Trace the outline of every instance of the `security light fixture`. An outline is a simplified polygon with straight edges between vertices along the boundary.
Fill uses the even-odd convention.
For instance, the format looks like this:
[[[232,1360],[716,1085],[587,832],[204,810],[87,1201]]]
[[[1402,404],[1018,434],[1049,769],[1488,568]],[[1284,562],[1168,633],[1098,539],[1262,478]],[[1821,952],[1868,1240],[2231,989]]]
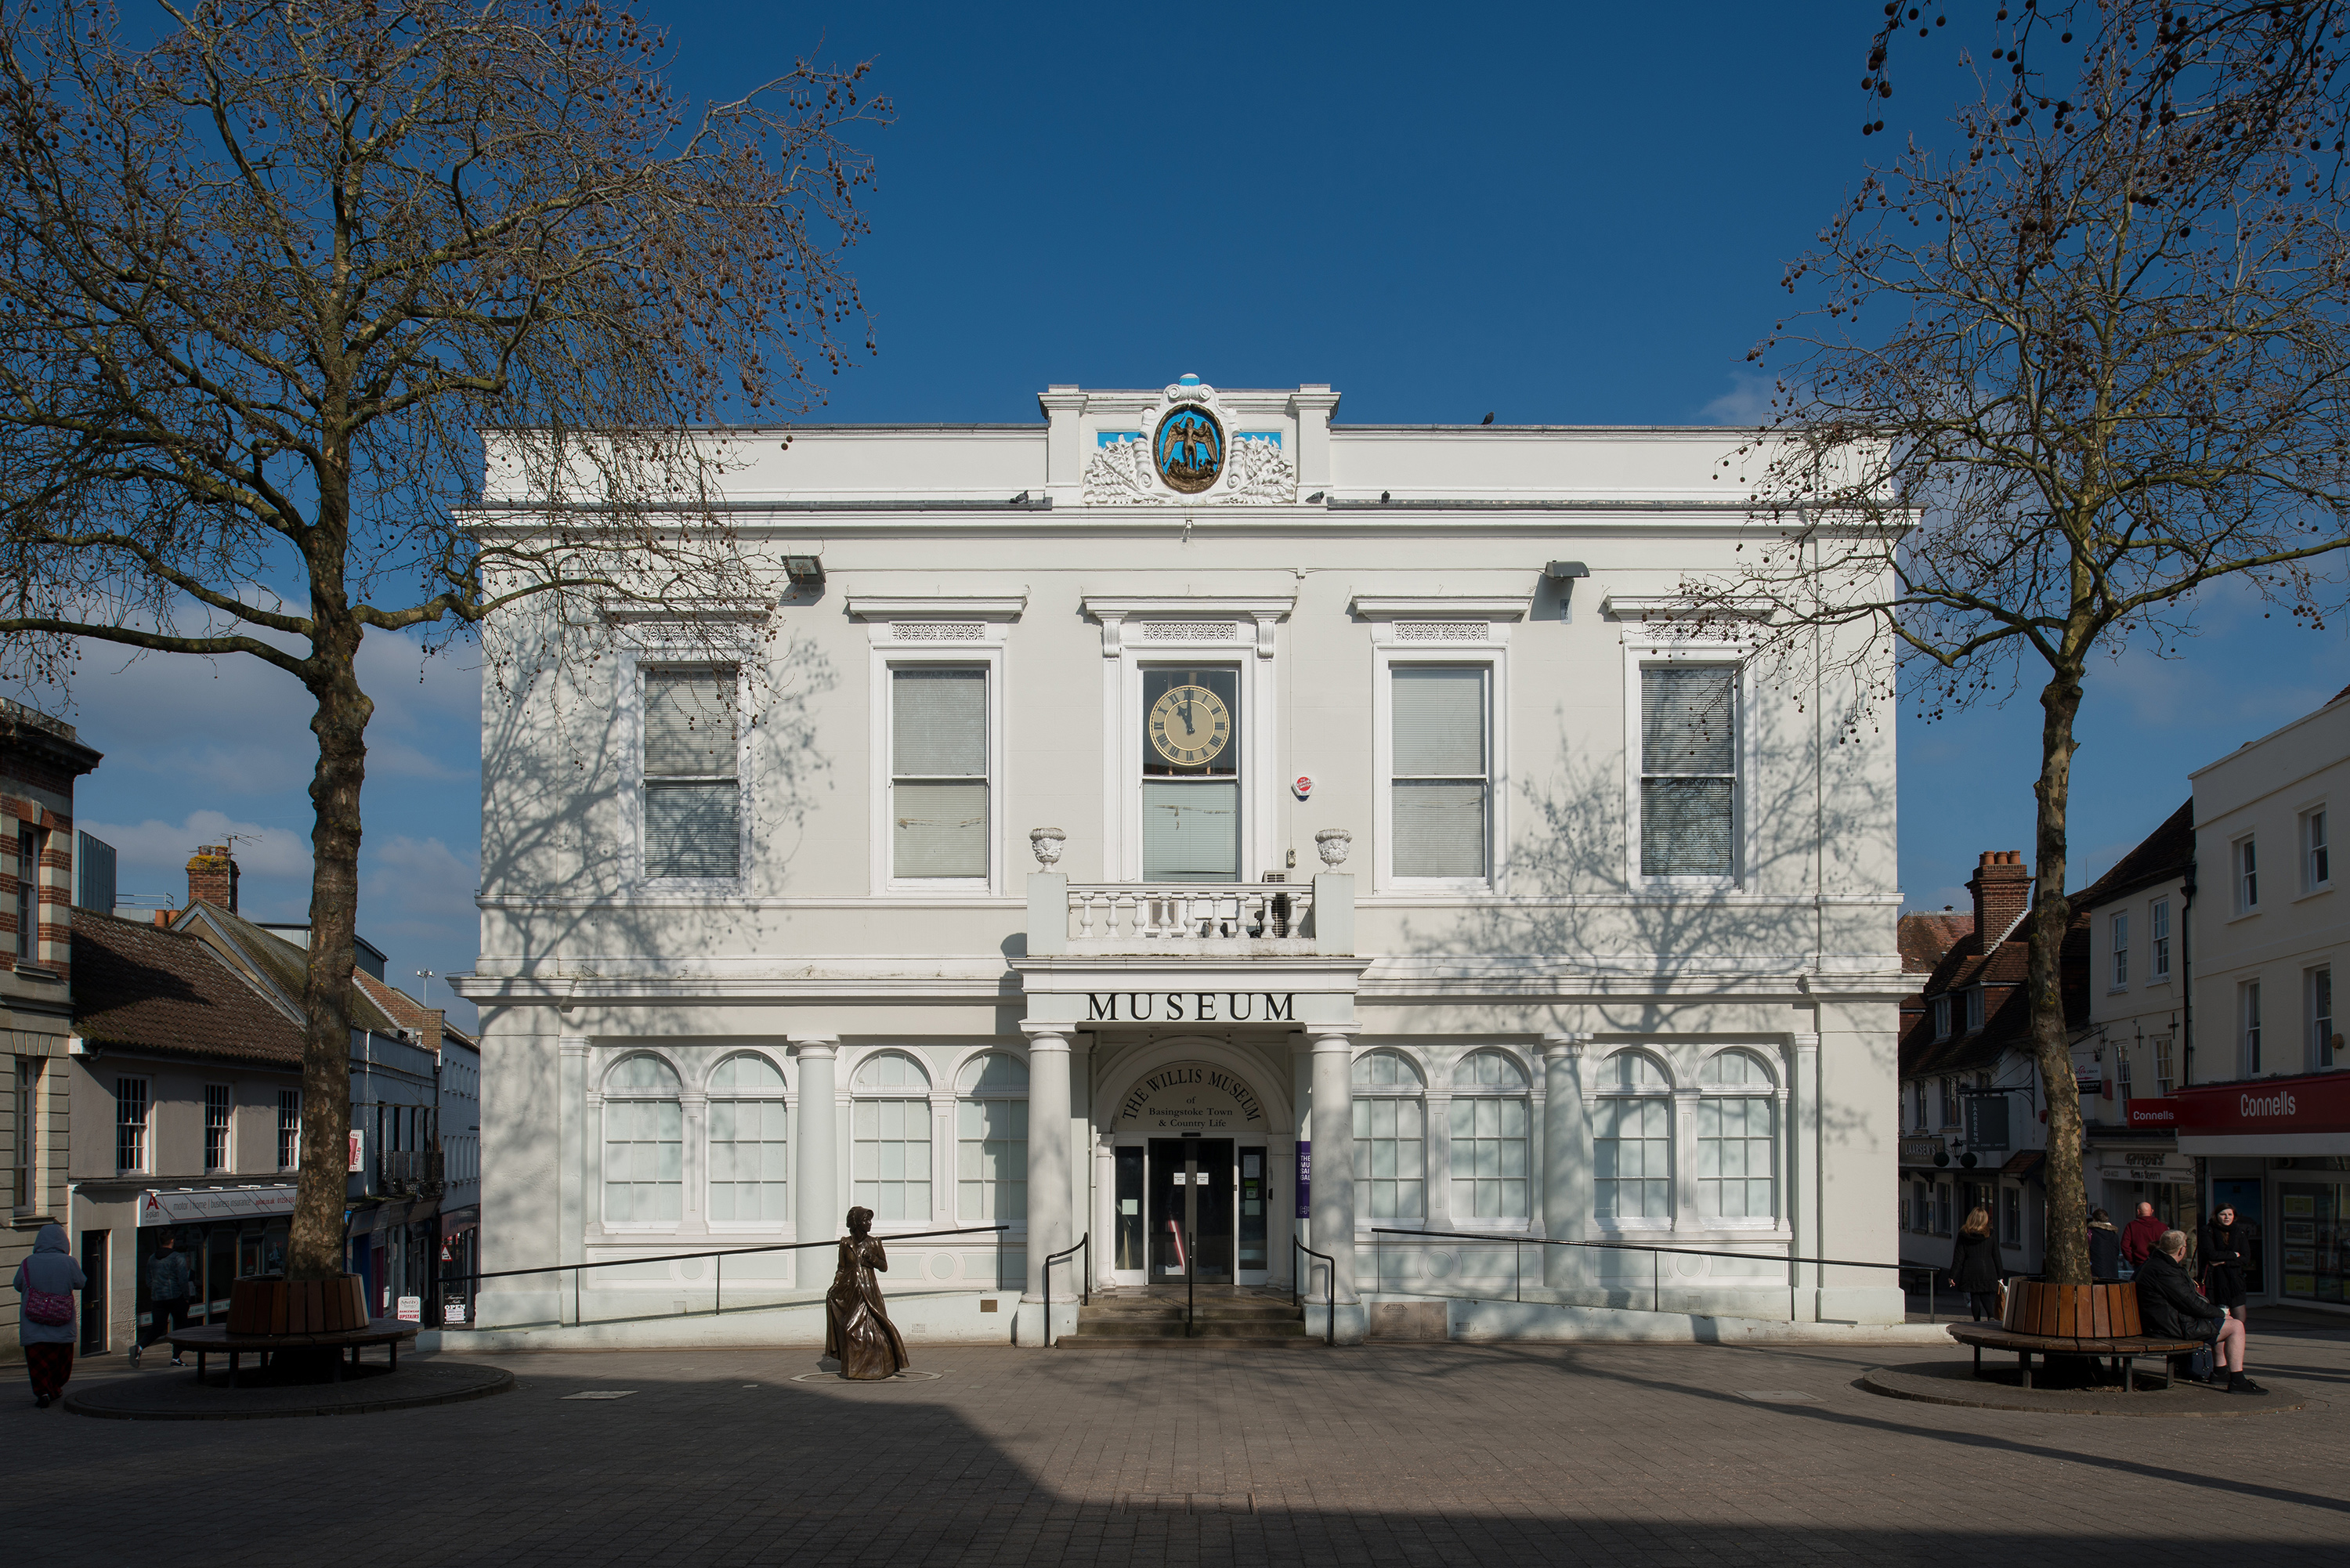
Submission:
[[[1581,561],[1551,561],[1544,568],[1544,576],[1558,583],[1562,621],[1571,621],[1571,595],[1574,581],[1590,576],[1588,566]]]
[[[784,557],[784,565],[791,587],[796,590],[820,591],[825,582],[825,575],[820,557],[810,555],[794,555]]]

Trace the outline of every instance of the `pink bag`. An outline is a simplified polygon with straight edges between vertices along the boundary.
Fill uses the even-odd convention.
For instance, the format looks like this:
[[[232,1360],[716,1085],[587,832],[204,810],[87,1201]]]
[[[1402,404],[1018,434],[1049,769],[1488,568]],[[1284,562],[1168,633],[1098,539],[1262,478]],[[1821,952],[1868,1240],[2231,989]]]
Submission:
[[[68,1293],[49,1293],[28,1289],[24,1294],[22,1309],[25,1317],[35,1323],[50,1326],[63,1326],[72,1324],[74,1317],[72,1295]]]

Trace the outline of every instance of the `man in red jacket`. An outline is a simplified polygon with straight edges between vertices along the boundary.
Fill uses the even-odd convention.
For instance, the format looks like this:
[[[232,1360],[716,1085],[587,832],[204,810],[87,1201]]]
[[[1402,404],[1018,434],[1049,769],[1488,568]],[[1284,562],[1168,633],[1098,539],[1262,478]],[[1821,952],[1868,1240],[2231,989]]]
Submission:
[[[2142,1202],[2137,1206],[2137,1216],[2122,1232],[2121,1250],[2134,1269],[2145,1262],[2150,1251],[2168,1227],[2156,1216],[2152,1203]]]

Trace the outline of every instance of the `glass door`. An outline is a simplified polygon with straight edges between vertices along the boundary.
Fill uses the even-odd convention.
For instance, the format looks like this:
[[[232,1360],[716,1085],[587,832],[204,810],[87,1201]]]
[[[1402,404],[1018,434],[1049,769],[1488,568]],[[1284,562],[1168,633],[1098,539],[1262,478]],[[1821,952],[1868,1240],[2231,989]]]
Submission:
[[[1264,1148],[1245,1147],[1239,1151],[1239,1205],[1237,1265],[1243,1276],[1251,1272],[1262,1274],[1268,1270],[1267,1216],[1268,1171]],[[1263,1280],[1250,1281],[1243,1279],[1243,1282],[1258,1283]]]
[[[1233,1278],[1234,1207],[1233,1144],[1227,1139],[1152,1139],[1149,1146],[1149,1282],[1182,1282],[1191,1269],[1198,1282],[1230,1283]]]
[[[1146,1225],[1143,1208],[1146,1150],[1139,1147],[1120,1147],[1114,1150],[1114,1242],[1113,1265],[1121,1283],[1146,1283]]]

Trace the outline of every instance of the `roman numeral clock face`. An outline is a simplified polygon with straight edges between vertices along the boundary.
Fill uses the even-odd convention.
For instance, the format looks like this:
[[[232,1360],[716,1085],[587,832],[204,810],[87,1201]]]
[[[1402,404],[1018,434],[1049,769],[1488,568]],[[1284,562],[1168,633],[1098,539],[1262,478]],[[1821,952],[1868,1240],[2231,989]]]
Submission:
[[[1189,684],[1171,687],[1152,705],[1148,721],[1149,738],[1154,750],[1168,762],[1182,767],[1210,763],[1224,752],[1232,740],[1231,713],[1226,702],[1203,685]]]

